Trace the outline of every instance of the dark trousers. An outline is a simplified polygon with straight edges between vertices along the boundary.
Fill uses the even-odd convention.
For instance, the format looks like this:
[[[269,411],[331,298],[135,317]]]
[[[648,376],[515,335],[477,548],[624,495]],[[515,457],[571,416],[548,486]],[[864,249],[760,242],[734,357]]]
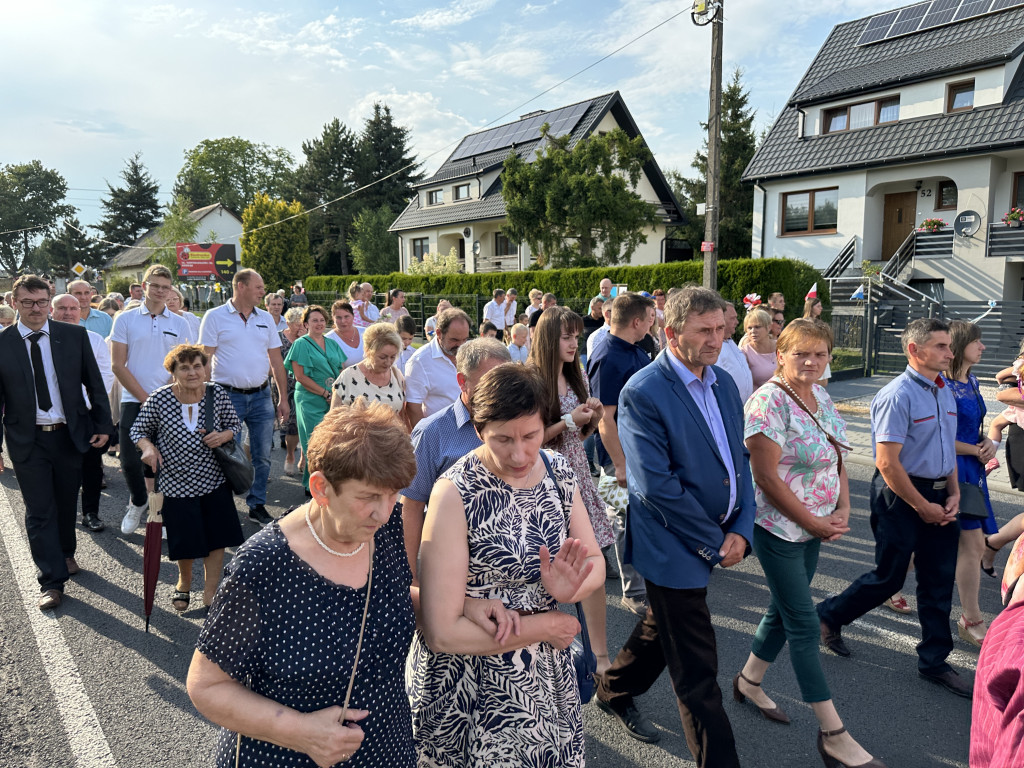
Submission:
[[[108,448],[107,443],[101,448],[90,447],[83,457],[82,466],[82,478],[81,482],[82,494],[81,506],[83,518],[93,514],[98,518],[103,476],[103,465],[102,458]]]
[[[675,694],[687,743],[698,766],[712,768],[730,768],[740,766],[731,725],[722,704],[722,694],[717,681],[718,665],[716,641],[706,600],[707,589],[676,589],[659,586],[647,580],[646,585],[650,608],[645,618],[638,623],[608,671],[600,678],[598,696],[617,710],[630,705],[634,696],[646,693],[667,666]]]
[[[131,496],[131,503],[140,507],[148,502],[148,492],[145,482],[145,478],[154,476],[151,470],[141,462],[141,453],[130,439],[130,431],[139,413],[141,407],[140,403],[123,402],[120,407],[119,435],[120,439],[120,462],[123,474]]]
[[[925,523],[915,511],[886,485],[877,470],[872,478],[870,494],[871,525],[876,541],[875,557],[876,569],[860,577],[843,592],[820,603],[817,610],[821,620],[835,627],[844,626],[880,605],[903,587],[911,557],[914,556],[917,584],[918,613],[922,630],[922,641],[917,646],[919,671],[938,675],[952,668],[945,662],[954,645],[949,624],[960,528],[956,521],[942,527]],[[915,483],[915,488],[929,501],[944,505],[947,497],[946,489],[933,489],[929,483]]]
[[[26,508],[26,528],[31,554],[37,569],[37,577],[41,590],[57,589],[62,591],[68,576],[65,558],[74,556],[76,548],[75,527],[79,489],[81,482],[82,454],[76,450],[67,429],[51,432],[37,430],[34,447],[26,460],[12,462]]]

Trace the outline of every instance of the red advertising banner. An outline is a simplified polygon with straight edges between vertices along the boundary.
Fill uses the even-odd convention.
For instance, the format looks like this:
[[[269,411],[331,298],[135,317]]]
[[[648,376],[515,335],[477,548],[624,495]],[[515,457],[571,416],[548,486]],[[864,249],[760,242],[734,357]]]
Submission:
[[[237,269],[235,244],[203,243],[177,243],[176,252],[179,277],[184,280],[219,281],[230,281]]]

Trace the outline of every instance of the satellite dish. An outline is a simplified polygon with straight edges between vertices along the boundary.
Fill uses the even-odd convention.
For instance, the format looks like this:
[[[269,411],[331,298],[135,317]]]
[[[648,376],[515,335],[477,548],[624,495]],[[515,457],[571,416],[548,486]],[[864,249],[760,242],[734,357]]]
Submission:
[[[971,237],[979,231],[981,226],[981,215],[975,211],[971,210],[966,210],[957,214],[954,220],[954,231],[956,235],[963,237]]]
[[[698,26],[705,26],[718,18],[721,8],[721,4],[716,0],[694,0],[691,12],[691,18],[694,24]]]

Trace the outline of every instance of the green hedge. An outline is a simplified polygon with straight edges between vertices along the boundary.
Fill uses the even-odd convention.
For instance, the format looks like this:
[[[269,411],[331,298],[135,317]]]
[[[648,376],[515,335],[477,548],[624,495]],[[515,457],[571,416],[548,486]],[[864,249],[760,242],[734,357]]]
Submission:
[[[703,264],[701,260],[644,266],[625,266],[606,268],[536,270],[512,272],[416,276],[400,273],[370,275],[310,276],[304,282],[306,290],[313,292],[336,292],[346,296],[349,284],[354,280],[373,283],[375,291],[381,292],[396,288],[412,293],[431,295],[475,294],[488,295],[496,288],[517,288],[522,306],[528,302],[527,293],[534,287],[562,298],[591,297],[597,294],[601,278],[609,277],[614,283],[625,283],[630,290],[641,291],[665,290],[688,283],[701,283]],[[806,263],[794,260],[770,258],[766,259],[739,259],[719,262],[718,276],[719,290],[723,297],[738,304],[745,294],[759,293],[766,304],[770,292],[781,291],[787,298],[787,318],[801,315],[804,296],[814,283],[818,282],[818,294],[827,306],[829,301],[827,284],[816,270]]]

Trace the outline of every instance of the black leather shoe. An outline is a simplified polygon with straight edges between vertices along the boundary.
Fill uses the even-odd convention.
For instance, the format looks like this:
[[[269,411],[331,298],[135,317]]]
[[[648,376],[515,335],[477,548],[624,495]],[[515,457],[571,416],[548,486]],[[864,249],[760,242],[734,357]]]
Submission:
[[[646,717],[632,704],[625,707],[621,712],[595,696],[594,700],[600,709],[618,720],[628,734],[635,739],[647,743],[654,743],[660,741],[660,735]]]
[[[92,532],[100,532],[104,530],[105,526],[96,515],[87,515],[83,517],[82,525]]]
[[[931,674],[919,671],[920,677],[935,683],[943,687],[956,695],[966,698],[973,698],[973,683],[967,681],[960,677],[956,671],[951,669],[939,674]]]
[[[849,657],[852,653],[845,643],[841,635],[841,629],[832,627],[822,620],[820,626],[821,643],[827,648],[839,656],[844,657]]]
[[[248,515],[250,519],[255,522],[261,527],[263,527],[272,522],[274,518],[269,515],[263,505],[258,505],[249,509]]]

